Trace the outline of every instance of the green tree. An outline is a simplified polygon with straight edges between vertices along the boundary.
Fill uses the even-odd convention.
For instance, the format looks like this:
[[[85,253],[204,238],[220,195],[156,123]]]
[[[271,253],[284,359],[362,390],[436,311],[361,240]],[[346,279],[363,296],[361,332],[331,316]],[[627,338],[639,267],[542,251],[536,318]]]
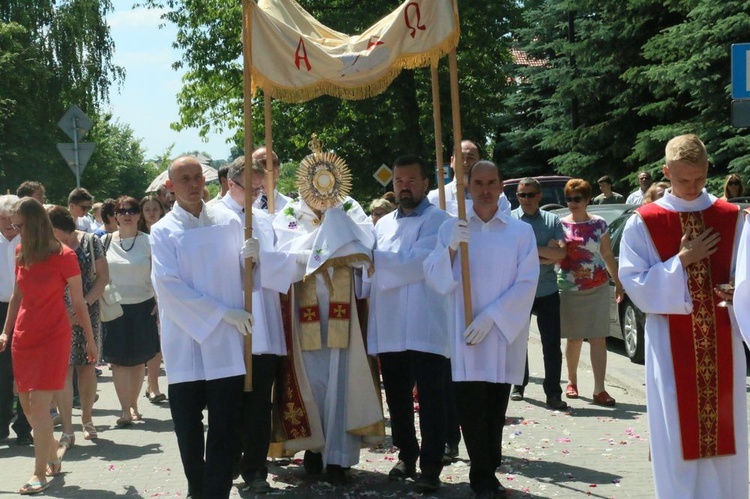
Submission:
[[[109,0],[94,2],[87,0],[6,0],[0,3],[0,189],[13,191],[23,180],[32,179],[43,181],[51,198],[58,201],[64,198],[69,190],[68,171],[55,146],[59,142],[69,140],[55,125],[70,104],[76,104],[93,118],[98,114],[99,105],[106,100],[110,85],[120,80],[125,72],[111,62],[114,48],[105,16],[113,8]]]

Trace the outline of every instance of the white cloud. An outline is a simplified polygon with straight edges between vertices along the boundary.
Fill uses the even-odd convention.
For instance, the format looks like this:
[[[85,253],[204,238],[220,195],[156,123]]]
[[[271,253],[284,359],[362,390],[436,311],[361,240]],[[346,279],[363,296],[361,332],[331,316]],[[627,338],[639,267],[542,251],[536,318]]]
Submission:
[[[137,29],[157,27],[165,22],[161,17],[169,9],[151,9],[140,7],[140,8],[128,10],[115,10],[108,18],[111,29]]]

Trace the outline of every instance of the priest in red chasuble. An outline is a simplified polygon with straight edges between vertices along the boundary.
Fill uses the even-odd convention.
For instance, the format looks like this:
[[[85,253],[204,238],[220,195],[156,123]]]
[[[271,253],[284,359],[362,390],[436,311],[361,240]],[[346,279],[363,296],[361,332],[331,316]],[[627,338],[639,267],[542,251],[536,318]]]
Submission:
[[[677,136],[667,143],[663,175],[673,184],[662,199],[642,206],[626,225],[620,250],[619,275],[627,294],[646,315],[645,345],[647,401],[653,470],[656,496],[662,498],[748,497],[748,451],[744,353],[740,332],[731,325],[728,307],[720,306],[721,298],[713,291],[718,285],[729,283],[734,273],[735,260],[742,227],[742,217],[737,206],[718,199],[704,189],[708,168],[708,156],[704,145],[695,134]]]

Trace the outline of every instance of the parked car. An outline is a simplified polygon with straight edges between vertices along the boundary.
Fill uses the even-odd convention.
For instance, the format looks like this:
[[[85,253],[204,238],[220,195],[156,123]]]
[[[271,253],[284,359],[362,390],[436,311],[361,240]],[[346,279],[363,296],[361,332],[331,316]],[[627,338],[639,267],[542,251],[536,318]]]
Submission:
[[[542,199],[540,203],[541,209],[550,210],[557,208],[563,208],[565,204],[564,188],[567,182],[572,177],[564,176],[536,176],[535,179],[539,181],[541,185]],[[516,194],[520,178],[505,180],[503,190],[511,205],[512,210],[518,208],[520,204],[517,198]]]

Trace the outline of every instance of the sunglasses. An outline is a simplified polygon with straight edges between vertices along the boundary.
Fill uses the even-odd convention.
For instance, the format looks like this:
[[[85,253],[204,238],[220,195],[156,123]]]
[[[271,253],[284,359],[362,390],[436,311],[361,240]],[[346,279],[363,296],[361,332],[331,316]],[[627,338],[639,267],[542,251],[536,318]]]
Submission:
[[[727,185],[736,186],[742,185],[740,181],[732,180],[727,183]]]
[[[24,225],[23,223],[19,224],[11,223],[11,228],[17,230],[17,231],[21,231]]]
[[[521,199],[532,198],[536,197],[539,193],[540,192],[531,192],[527,193],[517,193],[517,197]]]
[[[565,197],[565,201],[568,203],[580,203],[584,200],[583,196],[577,195],[575,196]]]
[[[85,211],[88,211],[92,209],[92,205],[78,205],[78,207]]]
[[[115,213],[119,215],[135,215],[139,213],[140,211],[139,209],[134,207],[129,207],[131,208],[120,208],[115,210]]]

